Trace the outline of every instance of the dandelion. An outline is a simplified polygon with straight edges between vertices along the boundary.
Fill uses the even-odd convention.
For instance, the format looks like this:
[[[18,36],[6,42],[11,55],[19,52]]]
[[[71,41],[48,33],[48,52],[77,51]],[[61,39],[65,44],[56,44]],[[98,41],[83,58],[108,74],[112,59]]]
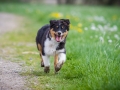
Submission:
[[[112,18],[112,20],[117,20],[117,16],[115,15],[113,15]]]
[[[74,26],[71,24],[70,23],[70,27],[72,30]]]
[[[78,27],[82,27],[82,24],[80,23],[78,23]]]
[[[83,31],[82,28],[77,26],[73,26],[71,23],[70,26],[71,30],[75,30],[79,32],[80,33],[84,32]],[[79,24],[78,23],[78,25],[79,25]],[[81,23],[81,25],[82,25],[82,24]]]
[[[77,31],[80,33],[84,32],[83,31],[80,27]]]
[[[62,18],[63,16],[63,14],[59,12],[54,12],[50,14],[51,17],[58,18]]]

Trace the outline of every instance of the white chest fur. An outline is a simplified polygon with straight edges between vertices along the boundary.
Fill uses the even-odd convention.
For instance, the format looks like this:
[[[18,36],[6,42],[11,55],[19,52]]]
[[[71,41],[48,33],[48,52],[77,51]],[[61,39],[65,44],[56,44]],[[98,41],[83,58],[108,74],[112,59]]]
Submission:
[[[50,40],[47,38],[44,44],[44,50],[46,55],[54,55],[57,47],[59,43],[54,40]]]

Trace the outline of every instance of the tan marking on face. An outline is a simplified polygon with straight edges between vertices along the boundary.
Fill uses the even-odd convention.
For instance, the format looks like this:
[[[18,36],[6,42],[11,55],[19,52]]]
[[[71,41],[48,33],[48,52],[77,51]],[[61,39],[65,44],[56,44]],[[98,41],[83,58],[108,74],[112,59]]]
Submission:
[[[55,54],[54,61],[54,66],[55,68],[58,62],[58,54]]]
[[[63,33],[63,39],[67,36],[68,32],[66,29],[66,32]]]
[[[51,36],[55,39],[55,30],[54,32],[52,28],[50,31]]]

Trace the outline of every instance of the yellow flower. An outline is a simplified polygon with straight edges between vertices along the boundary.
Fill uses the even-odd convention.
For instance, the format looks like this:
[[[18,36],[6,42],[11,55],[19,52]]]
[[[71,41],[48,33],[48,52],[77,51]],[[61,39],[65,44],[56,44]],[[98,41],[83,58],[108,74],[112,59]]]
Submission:
[[[51,17],[58,18],[62,18],[63,16],[63,14],[58,12],[54,12],[50,14]]]
[[[71,24],[70,23],[70,28],[73,29],[73,25]]]
[[[71,24],[70,23],[70,28],[71,30],[75,30],[79,32],[79,33],[83,33],[83,30],[80,28],[82,27],[74,26]]]
[[[80,28],[79,28],[76,30],[80,33],[82,33],[84,31]]]
[[[78,27],[82,27],[82,24],[80,23],[78,23]]]

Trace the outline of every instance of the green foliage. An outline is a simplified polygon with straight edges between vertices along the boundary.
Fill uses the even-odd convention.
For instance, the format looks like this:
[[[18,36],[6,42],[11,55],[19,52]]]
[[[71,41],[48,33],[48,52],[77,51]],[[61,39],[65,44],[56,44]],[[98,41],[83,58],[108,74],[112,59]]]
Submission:
[[[120,20],[120,15],[119,8],[115,7],[109,7],[81,6],[55,6],[53,5],[49,6],[34,4],[7,4],[3,3],[5,4],[0,4],[0,11],[3,12],[8,12],[17,14],[26,17],[23,27],[18,28],[18,31],[6,33],[3,38],[2,36],[0,39],[1,42],[3,42],[0,46],[5,49],[9,46],[10,48],[14,48],[14,52],[9,52],[6,54],[12,55],[14,54],[11,59],[19,60],[25,62],[24,66],[28,66],[30,68],[24,68],[27,70],[20,74],[22,74],[30,77],[29,82],[30,86],[35,90],[52,90],[50,89],[57,90],[119,90],[120,88],[120,66],[119,68],[120,62],[120,24],[119,26]],[[61,18],[66,18],[70,19],[71,22],[69,36],[68,34],[66,46],[67,52],[67,59],[61,70],[59,74],[56,75],[54,74],[53,61],[51,57],[51,70],[49,74],[47,74],[43,73],[43,68],[40,67],[39,52],[38,54],[37,49],[35,43],[35,38],[37,31],[42,25],[47,24],[48,24],[50,19],[58,19]]]

